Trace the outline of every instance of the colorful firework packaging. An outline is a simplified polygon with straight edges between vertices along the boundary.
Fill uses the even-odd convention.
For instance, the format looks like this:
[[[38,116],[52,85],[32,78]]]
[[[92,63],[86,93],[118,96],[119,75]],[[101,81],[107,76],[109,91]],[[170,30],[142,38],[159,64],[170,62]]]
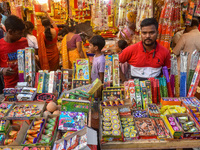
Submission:
[[[38,139],[44,125],[45,119],[35,119],[31,124],[28,130],[27,131],[26,136],[25,134],[25,138],[23,144],[25,145],[29,145],[37,143]]]
[[[104,108],[103,111],[102,125],[103,131],[103,136],[113,136],[120,137],[121,135],[121,126],[120,122],[118,109],[114,109],[114,108],[112,109]]]
[[[156,139],[157,138],[157,134],[155,130],[154,125],[152,123],[152,119],[148,118],[139,118],[141,119],[136,119],[135,124],[137,128],[139,135],[140,138],[142,139],[148,137],[151,139],[152,137],[152,139]]]
[[[170,133],[165,124],[163,120],[161,119],[154,119],[153,121],[152,119],[152,123],[154,124],[155,129],[157,133],[157,138],[160,139],[171,139],[172,137],[170,134]]]
[[[133,117],[136,118],[148,118],[148,112],[145,110],[133,110]]]
[[[131,116],[127,116],[125,117],[121,117],[122,130],[123,132],[124,137],[124,141],[132,140],[138,138],[137,133],[137,132],[134,121],[133,122],[133,117]]]
[[[45,144],[49,144],[54,136],[54,134],[56,130],[58,119],[58,117],[48,117],[48,118],[45,125],[44,126],[41,136],[39,138],[39,143]]]
[[[14,106],[8,114],[7,117],[30,117],[35,116],[40,114],[42,110],[40,110],[42,109],[37,106],[39,105],[24,104],[26,105],[20,104],[16,105],[14,105]]]
[[[150,117],[160,117],[160,115],[161,115],[158,107],[156,106],[158,105],[152,104],[148,104],[148,110]]]

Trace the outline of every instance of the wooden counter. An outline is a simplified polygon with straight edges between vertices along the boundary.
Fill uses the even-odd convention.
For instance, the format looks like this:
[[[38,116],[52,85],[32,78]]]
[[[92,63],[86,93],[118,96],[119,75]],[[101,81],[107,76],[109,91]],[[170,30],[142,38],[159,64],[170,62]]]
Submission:
[[[124,142],[110,142],[102,144],[101,143],[101,148],[102,150],[117,149],[125,150],[138,149],[172,149],[192,148],[195,148],[200,147],[200,140],[176,140],[168,141],[150,140],[134,140],[136,141]]]

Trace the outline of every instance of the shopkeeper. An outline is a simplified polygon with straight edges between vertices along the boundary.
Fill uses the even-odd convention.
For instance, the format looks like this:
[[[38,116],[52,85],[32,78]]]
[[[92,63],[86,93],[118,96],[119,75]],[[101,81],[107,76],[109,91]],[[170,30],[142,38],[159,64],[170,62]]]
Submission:
[[[142,41],[139,42],[130,46],[123,50],[123,52],[119,54],[119,61],[122,63],[128,62],[130,64],[131,68],[131,79],[138,78],[141,80],[145,80],[151,77],[159,77],[161,74],[161,70],[163,66],[167,66],[169,69],[171,64],[170,59],[170,54],[169,50],[162,46],[158,43],[156,41],[158,33],[158,22],[153,18],[146,18],[148,19],[144,19],[141,23],[141,35]]]

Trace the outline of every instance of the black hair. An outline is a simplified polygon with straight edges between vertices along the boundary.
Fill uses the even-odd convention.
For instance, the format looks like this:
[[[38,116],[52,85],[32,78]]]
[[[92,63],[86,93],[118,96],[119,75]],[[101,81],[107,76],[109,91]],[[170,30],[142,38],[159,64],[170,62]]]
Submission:
[[[32,34],[30,33],[29,32],[30,28],[32,31],[34,28],[34,27],[33,23],[29,21],[25,21],[25,28],[26,26],[24,33],[24,34],[26,38],[27,34]]]
[[[9,15],[5,21],[5,26],[7,31],[10,29],[14,31],[23,31],[25,29],[25,25],[23,21],[23,20],[18,17],[14,15],[10,15],[10,17]]]
[[[74,20],[72,19],[68,19],[68,23],[69,25],[70,23],[70,27],[68,24],[68,30],[70,32],[74,32],[76,29],[76,24]]]
[[[127,47],[128,47],[128,43],[124,40],[119,40],[118,43],[118,47],[123,50],[124,49]]]
[[[76,30],[76,26],[74,26],[73,24],[70,26],[68,26],[68,31],[71,32],[75,31]]]
[[[41,17],[42,24],[45,28],[45,36],[47,40],[52,41],[53,39],[53,37],[51,31],[50,32],[51,27],[51,23],[49,19],[45,17],[43,17],[42,19]]]
[[[98,48],[98,50],[102,50],[105,45],[105,40],[102,36],[98,35],[93,36],[90,40],[89,43],[93,44],[93,46],[97,46]]]
[[[2,13],[3,15],[4,12],[1,6],[0,9],[0,13]]]
[[[198,28],[199,24],[199,20],[197,18],[193,18],[190,26],[191,27],[197,26]]]
[[[0,13],[0,19],[2,19],[2,15]]]
[[[147,26],[154,25],[158,31],[158,23],[156,19],[154,18],[147,18],[143,20],[140,25],[142,27],[140,28]]]

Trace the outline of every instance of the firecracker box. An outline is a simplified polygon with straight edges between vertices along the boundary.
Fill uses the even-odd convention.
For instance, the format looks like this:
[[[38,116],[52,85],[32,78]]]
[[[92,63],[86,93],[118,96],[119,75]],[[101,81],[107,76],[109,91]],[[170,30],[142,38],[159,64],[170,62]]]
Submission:
[[[163,125],[162,129],[166,130],[164,131],[166,132],[170,135],[168,136],[165,135],[165,136],[160,135],[162,136],[157,136],[157,139],[163,141],[164,140],[169,141],[170,140],[174,140],[173,136],[168,127],[166,124],[166,123],[163,118],[154,118],[155,121],[159,119],[161,119],[163,123]]]
[[[7,135],[11,132],[9,131],[18,131],[16,139],[11,143],[7,145],[10,146],[20,146],[23,139],[24,135],[27,131],[29,126],[27,122],[25,120],[22,125],[23,126],[10,126],[10,128],[8,130],[7,134],[5,138],[5,140],[9,138],[9,135]]]
[[[119,111],[117,106],[105,106],[107,107],[103,107],[103,108],[100,119],[100,139],[102,139],[102,142],[115,141],[123,141],[123,137],[121,121],[120,120]],[[117,126],[118,129],[116,131],[113,127],[112,129],[112,124],[113,124],[117,124],[118,128]],[[106,126],[109,126],[111,131],[108,131],[104,129],[108,127]],[[112,117],[115,113],[115,116],[117,116],[117,118],[112,119]],[[110,118],[110,121],[106,121],[106,118]],[[114,122],[114,121],[118,121],[115,123]]]
[[[76,79],[80,79],[83,80],[81,79],[90,80],[90,70],[89,59],[77,59],[76,62]]]
[[[44,102],[39,102],[36,101],[32,102],[17,102],[13,104],[7,113],[4,118],[8,120],[26,120],[33,119],[37,117],[41,117],[42,116],[44,111],[46,107],[46,103]],[[23,105],[24,111],[26,107],[29,107],[29,105],[33,106],[34,104],[34,109],[36,106],[36,108],[39,112],[37,114],[33,114],[36,113],[35,109],[34,112],[33,113],[32,112],[33,108],[29,111],[25,113],[27,114],[26,116],[12,115],[9,113],[13,113],[11,114],[15,113],[12,111],[16,110],[14,111],[18,111],[14,108],[19,106],[22,107]],[[31,112],[32,114],[31,116]]]
[[[50,73],[49,80],[49,84],[48,93],[54,94],[56,91],[56,87],[57,73],[55,71],[51,71]]]
[[[148,128],[149,125],[152,127],[151,128],[151,132],[148,133],[144,132],[146,133],[139,132],[139,138],[142,139],[157,139],[157,134],[154,126],[152,122],[152,118],[138,118],[136,119],[135,120],[135,125],[136,123],[137,130],[142,130],[140,129],[144,130],[141,128]],[[148,124],[143,121],[147,121],[150,123],[148,126]],[[149,134],[150,133],[152,134]]]
[[[37,89],[35,88],[28,87],[24,87],[22,90],[17,96],[18,101],[33,101],[37,93]]]
[[[104,79],[104,89],[106,89],[106,87],[110,87],[112,82],[112,78],[113,64],[112,65],[113,61],[112,63],[113,58],[112,55],[106,55],[105,60],[105,64]]]
[[[162,97],[161,100],[161,104],[164,105],[180,105],[181,107],[182,102],[181,102],[180,98],[172,98],[166,97]]]
[[[38,84],[37,89],[37,93],[44,93],[45,81],[46,73],[42,70],[40,70],[39,73]]]
[[[140,90],[142,89],[140,89],[139,80],[137,79],[134,80],[135,86],[135,98],[137,106],[138,109],[142,109],[142,99]]]
[[[152,94],[151,85],[151,81],[147,80],[144,82],[146,83],[147,93],[148,99],[148,103],[152,103]]]
[[[69,76],[69,72],[67,71],[63,71],[63,78],[62,87],[62,91],[67,90],[69,90],[68,84],[69,80],[68,82]]]
[[[53,146],[53,144],[56,138],[58,125],[59,117],[59,115],[48,115],[46,119],[45,120],[43,128],[41,129],[41,133],[38,138],[37,143],[36,145],[47,146]],[[41,136],[45,135],[45,131],[48,129],[45,129],[47,125],[46,125],[48,121],[48,119],[52,119],[55,118],[55,122],[53,130],[51,136],[52,134],[51,139],[50,141],[45,143],[40,141],[42,140],[40,139],[44,138]]]
[[[25,80],[25,51],[23,50],[17,50],[17,54],[18,64],[18,70],[19,78],[19,82],[24,82]]]
[[[113,55],[113,87],[119,87],[120,85],[120,77],[119,74],[120,76],[119,65],[119,56],[117,55]]]
[[[44,74],[47,74],[45,75],[44,88],[44,93],[48,93],[49,84],[49,80],[50,74],[48,72]]]
[[[20,144],[23,146],[35,146],[38,144],[36,144],[39,139],[39,138],[42,133],[42,129],[44,128],[46,119],[45,117],[36,117],[38,118],[34,118],[30,125],[27,127],[26,131],[22,136],[22,140]],[[35,137],[33,137],[32,142],[28,142],[28,136],[32,134],[28,133],[28,131],[33,130],[31,129],[35,126],[34,123],[35,122],[40,120],[44,121],[43,122],[39,124],[39,130],[37,132]]]
[[[33,87],[35,83],[35,70],[36,72],[35,67],[35,50],[32,48],[25,48],[25,81],[28,82],[28,86]]]
[[[180,117],[187,116],[189,120],[187,121],[191,121],[195,124],[194,125],[198,130],[199,131],[192,132],[188,132],[183,130],[183,137],[183,138],[188,139],[197,139],[198,138],[199,140],[200,136],[200,128],[194,120],[189,114],[185,113],[177,113],[172,115],[174,116],[181,127],[183,129],[183,125],[182,127],[181,124],[178,119],[178,117]]]
[[[97,132],[91,128],[87,127],[85,127],[85,128],[79,131],[73,133],[57,141],[55,141],[54,145],[52,150],[56,150],[66,148],[66,147],[68,148],[84,150],[96,150],[97,148]]]
[[[135,90],[135,85],[134,80],[130,80],[128,81],[128,85],[130,96],[131,101],[133,104],[136,97],[134,96],[136,95]],[[136,105],[137,105],[137,104],[136,103]]]
[[[182,129],[176,120],[173,115],[168,115],[164,116],[161,116],[164,120],[167,126],[174,138],[175,139],[180,139],[183,135],[183,130]],[[174,118],[174,120],[177,126],[180,130],[179,131],[175,131],[170,124],[169,120],[168,122],[168,117],[170,117]]]

